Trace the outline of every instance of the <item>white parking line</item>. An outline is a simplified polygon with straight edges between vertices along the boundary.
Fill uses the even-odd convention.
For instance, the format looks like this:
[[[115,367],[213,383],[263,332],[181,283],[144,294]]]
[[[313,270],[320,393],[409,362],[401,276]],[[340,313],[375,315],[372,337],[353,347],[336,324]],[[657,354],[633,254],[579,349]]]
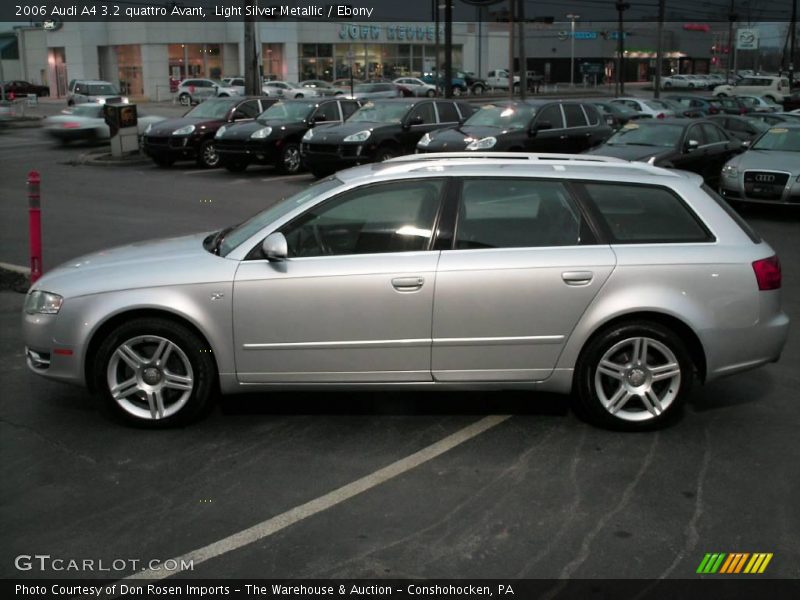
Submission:
[[[198,169],[186,171],[181,172],[184,175],[210,174],[216,173],[221,171],[221,169],[217,168],[215,169]]]
[[[509,419],[512,415],[491,415],[464,428],[421,450],[368,475],[308,502],[223,539],[173,559],[179,566],[190,561],[194,566],[260,540],[382,484],[431,460]],[[143,579],[158,580],[168,578],[180,571],[152,570],[147,569],[124,578],[124,580]]]
[[[309,177],[308,173],[303,173],[299,174],[289,175],[274,177],[268,177],[260,179],[263,182],[271,182],[285,180],[289,180],[305,178]]]

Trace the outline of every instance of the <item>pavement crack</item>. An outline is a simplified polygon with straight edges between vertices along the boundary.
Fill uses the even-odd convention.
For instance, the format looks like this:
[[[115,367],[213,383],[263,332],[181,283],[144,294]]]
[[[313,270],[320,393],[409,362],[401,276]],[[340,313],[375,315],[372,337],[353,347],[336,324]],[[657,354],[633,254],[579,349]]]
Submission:
[[[591,545],[599,533],[605,528],[606,524],[625,508],[630,501],[634,491],[648,470],[655,456],[655,452],[658,445],[659,433],[655,432],[650,447],[634,478],[625,488],[618,503],[600,519],[592,530],[584,537],[577,557],[562,569],[559,578],[565,580],[570,579],[572,576],[589,557]]]
[[[4,424],[10,427],[33,434],[37,438],[43,441],[49,445],[68,454],[93,465],[97,465],[98,461],[92,457],[81,453],[68,446],[62,442],[53,440],[30,426],[10,421],[4,417],[0,417],[0,424]]]

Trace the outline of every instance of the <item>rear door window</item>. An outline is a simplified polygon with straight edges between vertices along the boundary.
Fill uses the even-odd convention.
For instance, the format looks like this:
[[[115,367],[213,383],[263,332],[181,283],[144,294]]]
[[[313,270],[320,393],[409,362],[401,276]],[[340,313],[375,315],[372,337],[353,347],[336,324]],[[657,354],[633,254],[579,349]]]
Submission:
[[[564,104],[563,108],[566,119],[566,128],[585,127],[587,126],[586,118],[579,104]]]
[[[457,123],[459,120],[459,116],[454,103],[444,101],[440,102],[435,102],[439,117],[439,123]]]
[[[327,102],[317,108],[313,116],[314,119],[319,122],[339,121],[339,116],[338,108],[336,102]]]
[[[715,241],[713,235],[707,230],[699,219],[676,193],[665,188],[645,185],[613,183],[586,183],[582,185],[598,211],[609,233],[613,243],[624,244],[655,243],[698,243]]]
[[[359,106],[358,102],[354,101],[350,101],[342,100],[340,103],[343,116],[345,120],[358,110]]]

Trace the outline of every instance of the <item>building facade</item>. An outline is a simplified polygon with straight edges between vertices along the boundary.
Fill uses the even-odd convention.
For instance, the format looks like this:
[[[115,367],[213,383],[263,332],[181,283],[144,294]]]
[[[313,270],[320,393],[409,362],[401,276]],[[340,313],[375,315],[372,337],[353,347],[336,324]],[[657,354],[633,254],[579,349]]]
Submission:
[[[123,93],[159,101],[171,97],[169,83],[189,77],[220,78],[244,73],[243,26],[241,22],[152,23],[67,23],[47,32],[40,27],[17,27],[20,78],[51,86],[51,96],[64,96],[70,79],[103,79],[118,85]],[[402,23],[260,22],[257,26],[257,45],[262,73],[267,77],[293,81],[308,79],[362,79],[418,76],[444,63],[443,27],[437,32],[433,23]],[[614,23],[579,23],[573,40],[569,23],[529,24],[526,30],[527,68],[543,74],[547,83],[570,82],[570,64],[575,66],[574,80],[601,83],[614,77],[617,38]],[[491,70],[510,66],[508,23],[473,22],[453,24],[452,60],[454,68],[485,76]],[[709,72],[712,32],[687,30],[672,24],[664,33],[665,72],[702,73]],[[656,40],[653,24],[635,22],[626,26],[625,81],[648,81],[654,74]]]

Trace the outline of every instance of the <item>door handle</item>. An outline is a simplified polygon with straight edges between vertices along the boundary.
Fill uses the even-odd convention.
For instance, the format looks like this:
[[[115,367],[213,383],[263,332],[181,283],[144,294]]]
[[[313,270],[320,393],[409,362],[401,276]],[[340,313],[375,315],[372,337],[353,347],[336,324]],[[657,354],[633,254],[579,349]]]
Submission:
[[[412,277],[405,277],[393,278],[391,281],[393,287],[397,290],[403,292],[409,292],[419,290],[423,285],[425,281],[423,277],[416,276]]]
[[[591,281],[593,277],[593,273],[589,271],[568,271],[566,272],[562,272],[561,276],[563,281],[568,285],[577,286],[588,285]]]

